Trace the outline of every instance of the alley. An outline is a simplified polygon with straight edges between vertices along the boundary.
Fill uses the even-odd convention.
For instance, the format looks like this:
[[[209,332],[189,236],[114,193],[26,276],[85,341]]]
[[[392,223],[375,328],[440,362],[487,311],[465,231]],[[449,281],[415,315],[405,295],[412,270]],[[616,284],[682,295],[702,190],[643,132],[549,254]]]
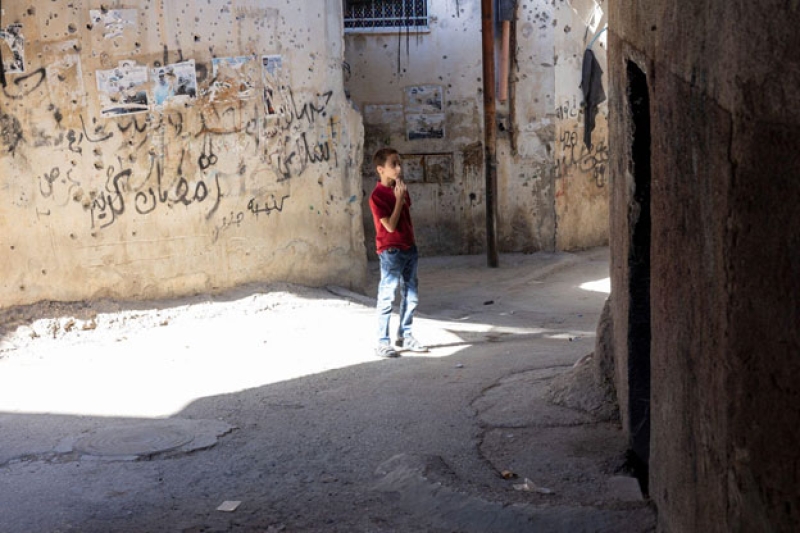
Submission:
[[[595,328],[608,292],[608,248],[583,252],[502,256],[500,269],[487,269],[482,256],[423,258],[420,268],[422,294],[417,334],[433,347],[431,353],[381,361],[372,356],[373,297],[336,288],[312,289],[294,285],[249,286],[233,292],[146,305],[103,302],[85,306],[41,305],[6,313],[0,355],[0,532],[208,532],[241,531],[443,532],[447,531],[642,532],[654,530],[654,516],[624,468],[625,440],[615,419],[551,404],[552,386],[594,349]],[[232,512],[217,510],[223,502],[240,502]],[[370,265],[370,279],[378,279],[374,264]]]

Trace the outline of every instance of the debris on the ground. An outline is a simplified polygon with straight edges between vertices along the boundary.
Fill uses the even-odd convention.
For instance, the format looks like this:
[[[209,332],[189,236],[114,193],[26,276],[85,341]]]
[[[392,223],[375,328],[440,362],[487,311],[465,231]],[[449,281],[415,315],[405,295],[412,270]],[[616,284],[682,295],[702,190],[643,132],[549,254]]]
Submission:
[[[75,318],[71,318],[64,324],[63,328],[65,332],[69,332],[75,327],[76,323]]]
[[[553,494],[552,490],[548,488],[538,486],[528,478],[525,478],[523,483],[519,484],[514,484],[513,488],[518,491],[530,492],[534,492],[542,494]]]
[[[459,363],[455,365],[456,366],[454,367],[459,369],[464,368],[464,365],[461,363]]]
[[[512,471],[508,470],[503,470],[501,473],[502,478],[505,479],[514,479],[518,477],[518,475]]]
[[[484,302],[484,305],[490,305],[494,304],[494,300],[488,300]]]
[[[82,330],[86,331],[91,330],[93,330],[97,328],[97,323],[95,319],[96,318],[92,318],[82,326]]]
[[[217,509],[218,511],[229,512],[233,512],[239,507],[242,502],[240,501],[224,501]]]

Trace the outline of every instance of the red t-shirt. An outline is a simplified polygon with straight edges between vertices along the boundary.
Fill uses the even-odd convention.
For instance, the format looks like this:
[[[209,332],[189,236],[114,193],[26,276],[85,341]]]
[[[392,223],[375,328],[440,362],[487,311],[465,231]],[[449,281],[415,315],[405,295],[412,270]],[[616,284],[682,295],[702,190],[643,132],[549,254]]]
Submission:
[[[376,244],[377,254],[388,248],[396,248],[404,250],[410,249],[415,243],[413,225],[411,219],[410,210],[411,200],[407,192],[406,197],[395,232],[388,232],[379,219],[391,217],[396,201],[394,189],[378,182],[370,197],[369,201],[376,231]]]

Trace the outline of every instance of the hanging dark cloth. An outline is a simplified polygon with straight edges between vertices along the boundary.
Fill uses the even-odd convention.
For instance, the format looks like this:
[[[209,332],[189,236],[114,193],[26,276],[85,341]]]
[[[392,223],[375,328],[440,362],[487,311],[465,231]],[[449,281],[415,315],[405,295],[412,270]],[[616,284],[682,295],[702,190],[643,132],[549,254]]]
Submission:
[[[584,54],[582,69],[582,78],[580,86],[582,90],[585,104],[584,113],[585,126],[584,133],[584,142],[588,150],[592,148],[591,136],[595,125],[595,121],[599,104],[606,100],[606,96],[602,84],[602,76],[603,72],[594,54],[591,49],[587,49]]]

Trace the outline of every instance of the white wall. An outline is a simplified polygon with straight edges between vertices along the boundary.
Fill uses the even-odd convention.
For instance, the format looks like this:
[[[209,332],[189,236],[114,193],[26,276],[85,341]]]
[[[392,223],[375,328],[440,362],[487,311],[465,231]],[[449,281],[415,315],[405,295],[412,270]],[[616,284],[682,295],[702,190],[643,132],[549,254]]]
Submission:
[[[410,189],[415,202],[414,215],[420,249],[427,254],[479,253],[485,251],[485,201],[481,11],[480,0],[429,1],[432,19],[429,33],[352,34],[345,37],[345,56],[350,70],[345,83],[354,102],[364,112],[366,156],[383,145],[392,145],[405,154],[449,154],[453,162],[452,182],[411,182]],[[583,19],[587,6],[565,1],[555,5],[548,0],[518,0],[513,34],[510,70],[510,99],[497,105],[498,121],[502,126],[498,139],[498,241],[501,252],[513,252],[577,248],[607,243],[608,222],[607,192],[594,184],[594,172],[583,160],[596,154],[580,153],[580,145],[575,148],[575,161],[567,159],[569,143],[560,142],[564,133],[576,131],[582,139],[580,76],[587,24]],[[444,90],[445,135],[444,139],[407,140],[409,110],[403,91],[408,87],[438,85]],[[368,250],[374,248],[372,222],[364,200],[364,219]],[[367,163],[363,188],[366,196],[371,191],[376,177]],[[605,117],[599,117],[595,139],[600,142],[605,136]],[[497,64],[500,69],[500,25],[496,31]],[[559,109],[564,101],[575,102],[565,116]],[[606,143],[596,142],[601,152]]]
[[[556,88],[556,136],[555,140],[556,176],[557,248],[562,249],[574,249],[607,244],[609,232],[609,173],[607,168],[609,148],[607,123],[608,109],[607,100],[600,104],[590,148],[584,144],[584,126],[585,112],[581,82],[584,53],[589,44],[603,72],[603,88],[609,92],[606,53],[607,33],[601,31],[607,24],[605,0],[572,0],[556,5],[554,12],[556,42],[555,80]]]
[[[349,69],[345,84],[354,103],[364,113],[365,135],[364,197],[363,202],[367,249],[374,257],[374,230],[367,200],[376,180],[370,159],[375,150],[386,145],[392,146],[419,164],[407,163],[406,172],[413,201],[413,216],[418,244],[423,254],[475,253],[481,250],[485,239],[485,219],[483,201],[482,101],[482,75],[480,25],[480,3],[470,0],[430,1],[430,31],[423,33],[350,34],[345,37],[345,56]],[[443,97],[442,110],[426,109],[429,114],[444,114],[444,139],[407,140],[407,127],[418,109],[407,97],[406,89],[420,86],[439,88]],[[411,154],[439,154],[426,159],[428,166],[427,180],[413,181],[414,177],[422,178],[422,157],[412,158]]]
[[[24,39],[24,72],[6,72],[7,86],[0,94],[0,299],[2,307],[44,300],[74,300],[98,297],[150,298],[213,290],[248,282],[280,280],[316,285],[333,283],[356,288],[364,283],[366,269],[360,206],[362,121],[344,96],[342,76],[342,18],[341,1],[215,0],[199,3],[182,0],[136,0],[119,5],[90,0],[63,2],[33,0],[3,4],[2,26],[19,23]],[[102,98],[119,98],[107,84],[98,85],[98,72],[111,71],[124,60],[145,68],[149,106],[142,114],[102,115],[116,104]],[[162,107],[153,105],[158,67],[191,60],[196,64],[177,72],[196,72],[197,97],[172,98]],[[239,68],[214,67],[214,58],[249,57]],[[267,76],[260,62],[264,55],[280,56],[280,67]],[[264,88],[272,88],[274,114],[266,110]],[[90,15],[103,4],[113,10],[93,20]],[[120,5],[127,9],[119,21],[108,19]],[[3,57],[8,62],[11,50],[4,46]]]

